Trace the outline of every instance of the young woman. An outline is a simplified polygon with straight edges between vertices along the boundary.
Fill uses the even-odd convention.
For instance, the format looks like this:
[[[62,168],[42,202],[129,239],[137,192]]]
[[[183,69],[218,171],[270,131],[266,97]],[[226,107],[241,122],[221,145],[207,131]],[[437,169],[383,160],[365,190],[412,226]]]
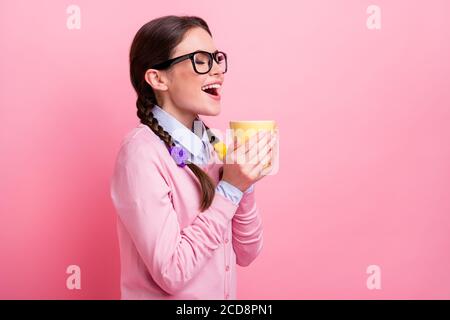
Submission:
[[[227,67],[227,56],[215,47],[209,28],[203,19],[190,16],[166,16],[147,22],[136,34],[130,49],[130,74],[132,84],[137,94],[137,114],[141,123],[126,135],[119,150],[111,183],[111,196],[118,215],[117,224],[121,261],[121,299],[236,299],[236,265],[247,266],[257,257],[262,247],[262,223],[255,200],[254,184],[265,175],[264,165],[270,158],[275,137],[267,133],[250,146],[234,142],[228,149],[227,156],[245,148],[250,158],[246,163],[222,163],[213,145],[218,141],[198,115],[217,115],[220,111],[220,90]],[[254,148],[258,148],[259,156],[255,158]]]

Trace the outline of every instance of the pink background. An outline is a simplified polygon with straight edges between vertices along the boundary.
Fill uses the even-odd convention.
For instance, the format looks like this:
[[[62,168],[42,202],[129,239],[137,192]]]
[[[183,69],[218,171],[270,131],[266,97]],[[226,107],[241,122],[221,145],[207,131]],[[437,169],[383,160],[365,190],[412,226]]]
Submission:
[[[11,1],[0,3],[0,153],[0,298],[119,299],[119,254],[115,226],[115,215],[109,194],[109,179],[118,147],[123,135],[137,124],[135,100],[128,73],[128,52],[132,38],[140,26],[153,18],[167,14],[190,14],[202,16],[209,23],[218,47],[229,53],[230,59],[220,117],[206,118],[211,127],[225,129],[229,119],[276,119],[280,129],[280,168],[278,174],[261,180],[256,187],[257,197],[265,225],[265,246],[259,258],[248,268],[239,268],[238,297],[244,299],[343,299],[450,298],[450,58],[450,2],[445,0],[398,1],[227,1],[221,3],[214,1]],[[67,290],[66,285],[66,267],[72,264],[81,266],[81,290]],[[68,30],[66,9],[71,3],[81,7],[81,30]],[[368,30],[366,9],[371,3],[381,7],[381,30]],[[381,268],[381,290],[368,290],[366,268],[373,263]]]

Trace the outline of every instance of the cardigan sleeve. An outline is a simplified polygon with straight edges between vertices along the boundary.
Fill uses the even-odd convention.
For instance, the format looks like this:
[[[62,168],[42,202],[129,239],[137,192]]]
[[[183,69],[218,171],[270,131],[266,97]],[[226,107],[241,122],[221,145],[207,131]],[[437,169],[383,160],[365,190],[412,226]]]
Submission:
[[[165,291],[169,294],[174,294],[185,286],[198,272],[206,263],[216,249],[220,246],[228,225],[238,207],[230,200],[216,193],[211,206],[196,217],[191,225],[181,229],[170,198],[171,190],[164,177],[161,164],[150,145],[131,143],[127,146],[122,147],[117,159],[111,184],[111,196],[119,217],[132,238],[138,252],[155,282]]]
[[[262,220],[256,203],[254,187],[251,191],[245,192],[239,204],[239,206],[232,220],[232,242],[236,257],[237,264],[241,266],[248,266],[259,254],[263,245],[263,229]]]

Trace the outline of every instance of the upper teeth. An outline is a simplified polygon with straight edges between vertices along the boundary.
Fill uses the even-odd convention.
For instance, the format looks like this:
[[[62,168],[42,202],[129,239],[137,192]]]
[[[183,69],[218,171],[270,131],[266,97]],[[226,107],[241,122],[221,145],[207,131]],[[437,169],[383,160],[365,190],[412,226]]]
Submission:
[[[219,88],[222,86],[219,84],[212,84],[204,86],[200,89],[204,90],[212,88]]]

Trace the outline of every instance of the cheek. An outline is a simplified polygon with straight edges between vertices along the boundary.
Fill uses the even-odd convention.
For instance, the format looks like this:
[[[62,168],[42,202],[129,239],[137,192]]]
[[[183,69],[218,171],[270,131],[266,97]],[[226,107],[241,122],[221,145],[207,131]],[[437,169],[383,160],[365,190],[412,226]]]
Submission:
[[[181,104],[179,105],[189,105],[190,103],[194,103],[196,102],[192,100],[198,100],[202,93],[201,88],[200,90],[201,85],[194,82],[195,81],[189,80],[185,80],[187,81],[180,82],[174,89],[172,97],[175,98],[173,99]]]
[[[195,74],[192,70],[185,70],[187,71],[180,72],[177,76],[177,82],[173,90],[173,98],[180,103],[180,105],[198,104],[198,99],[202,99],[203,92],[201,89],[202,84],[205,82],[204,76]]]

